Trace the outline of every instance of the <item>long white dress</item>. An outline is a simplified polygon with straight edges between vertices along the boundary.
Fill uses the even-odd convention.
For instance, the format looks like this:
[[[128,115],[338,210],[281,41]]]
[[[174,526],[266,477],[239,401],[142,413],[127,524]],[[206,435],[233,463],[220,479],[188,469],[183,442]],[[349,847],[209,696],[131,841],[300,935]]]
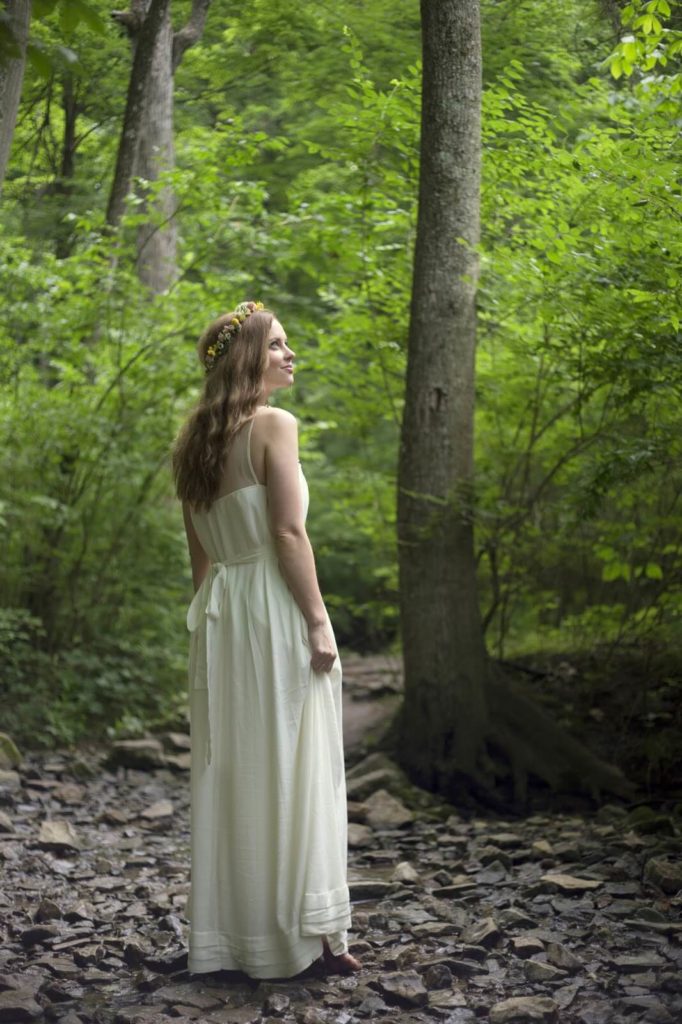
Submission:
[[[322,955],[321,937],[326,935],[333,954],[345,953],[351,918],[347,871],[347,807],[342,728],[341,665],[338,656],[329,674],[311,669],[306,621],[281,573],[267,516],[267,488],[256,480],[250,453],[250,438],[255,417],[238,432],[229,453],[230,477],[241,484],[216,500],[208,511],[191,512],[196,532],[212,563],[188,610],[187,625],[191,633],[188,670],[191,741],[191,873],[188,903],[188,971],[242,970],[254,978],[292,977]],[[299,462],[301,492],[306,517],[309,500],[307,483]]]

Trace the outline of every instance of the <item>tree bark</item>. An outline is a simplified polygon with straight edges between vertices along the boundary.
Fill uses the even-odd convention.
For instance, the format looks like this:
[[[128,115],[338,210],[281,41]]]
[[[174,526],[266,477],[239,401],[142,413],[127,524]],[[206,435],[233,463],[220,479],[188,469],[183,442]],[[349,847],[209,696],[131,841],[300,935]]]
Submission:
[[[5,0],[5,8],[12,34],[17,45],[18,53],[16,57],[0,63],[0,191],[4,183],[20,100],[26,61],[26,52],[31,14],[31,0]]]
[[[628,781],[559,729],[519,688],[510,686],[487,655],[477,593],[473,530],[475,512],[473,446],[477,255],[479,237],[481,60],[479,0],[421,0],[423,67],[419,201],[409,332],[405,396],[398,469],[397,518],[400,606],[405,686],[404,699],[384,742],[416,783],[458,802],[468,802],[472,793],[494,806],[505,806],[496,778],[511,778],[514,800],[526,800],[528,775],[534,773],[553,789],[565,785],[628,792]]]
[[[189,17],[182,29],[173,34],[170,3],[166,2],[155,21],[151,53],[144,56],[149,63],[142,87],[141,109],[135,109],[135,138],[129,148],[132,153],[132,162],[123,199],[129,190],[133,174],[140,178],[138,193],[150,218],[139,229],[137,238],[138,272],[142,281],[154,292],[163,292],[171,285],[177,274],[177,243],[176,204],[172,189],[165,187],[156,192],[153,199],[145,182],[152,184],[166,171],[172,170],[175,164],[173,121],[173,101],[174,73],[186,50],[199,39],[203,31],[210,0],[193,0]],[[113,14],[117,21],[126,28],[132,39],[135,55],[131,83],[135,74],[135,62],[153,11],[155,0],[131,0],[130,10]]]
[[[147,85],[151,72],[157,35],[164,18],[168,16],[170,0],[150,0],[145,17],[138,21],[139,27],[128,88],[124,118],[117,156],[117,161],[107,209],[107,222],[114,227],[119,224],[125,208],[125,199],[130,192],[142,127]],[[124,19],[128,28],[128,19]]]
[[[138,228],[137,247],[137,266],[140,279],[154,292],[161,293],[171,285],[177,274],[177,234],[175,198],[171,187],[164,187],[151,199],[144,182],[154,183],[162,173],[173,169],[175,163],[173,121],[173,34],[169,6],[157,31],[145,97],[135,174],[141,180],[137,190],[139,196],[145,200],[143,208],[149,219]]]
[[[402,737],[405,759],[417,781],[429,788],[441,789],[455,773],[476,774],[477,755],[488,717],[481,678],[487,660],[477,599],[471,508],[473,473],[473,402],[475,331],[474,303],[479,231],[481,48],[477,0],[422,0],[423,81],[419,202],[408,347],[406,386],[398,475],[398,542],[405,691]]]

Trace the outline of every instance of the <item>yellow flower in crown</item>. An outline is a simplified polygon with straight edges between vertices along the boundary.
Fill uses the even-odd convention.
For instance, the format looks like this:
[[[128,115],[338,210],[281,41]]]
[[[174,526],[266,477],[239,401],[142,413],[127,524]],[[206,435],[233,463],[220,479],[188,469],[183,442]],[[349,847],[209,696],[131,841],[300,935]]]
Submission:
[[[264,309],[264,303],[248,301],[238,304],[230,320],[225,323],[217,336],[215,343],[207,348],[204,362],[206,373],[210,371],[219,357],[223,354],[232,338],[239,332],[244,321],[254,312]]]

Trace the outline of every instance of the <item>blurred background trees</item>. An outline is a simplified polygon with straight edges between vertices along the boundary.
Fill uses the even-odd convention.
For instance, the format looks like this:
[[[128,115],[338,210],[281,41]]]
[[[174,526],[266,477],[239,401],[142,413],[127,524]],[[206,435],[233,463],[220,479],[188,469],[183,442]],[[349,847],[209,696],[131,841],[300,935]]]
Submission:
[[[186,642],[184,611],[192,593],[181,516],[170,482],[167,448],[201,381],[193,344],[208,320],[238,300],[259,297],[277,309],[301,367],[294,391],[277,397],[300,418],[302,459],[311,487],[310,527],[326,600],[341,644],[363,652],[399,647],[395,493],[416,214],[421,70],[418,2],[320,4],[248,0],[239,7],[215,0],[172,74],[172,157],[135,165],[119,228],[112,234],[107,217],[133,63],[131,37],[105,0],[34,2],[25,59],[12,19],[19,4],[8,0],[0,24],[1,96],[13,66],[25,66],[15,125],[0,121],[0,154],[10,132],[0,223],[1,517],[4,539],[0,580],[3,719],[19,740],[47,744],[100,734],[121,735],[174,716],[184,701]],[[680,631],[680,229],[676,110],[679,99],[680,8],[663,0],[632,3],[566,1],[551,13],[539,1],[483,0],[483,152],[475,439],[475,553],[487,648],[503,662],[597,651],[601,665],[627,650],[644,666],[638,687],[676,686]],[[144,238],[160,239],[173,225],[172,273],[152,279],[139,250]],[[180,39],[199,5],[171,0],[167,39]],[[643,697],[660,745],[679,723],[659,719]]]

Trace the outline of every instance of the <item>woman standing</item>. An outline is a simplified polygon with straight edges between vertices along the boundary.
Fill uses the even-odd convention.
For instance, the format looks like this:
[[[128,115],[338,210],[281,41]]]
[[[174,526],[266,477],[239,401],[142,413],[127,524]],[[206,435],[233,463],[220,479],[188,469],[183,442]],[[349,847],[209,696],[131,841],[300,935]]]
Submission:
[[[173,469],[178,497],[182,500],[195,592],[186,620],[190,631],[189,694],[192,747],[191,794],[191,885],[187,908],[189,921],[188,968],[194,973],[236,968],[255,978],[292,977],[323,956],[328,970],[343,973],[360,969],[360,963],[348,953],[347,933],[351,920],[347,874],[347,812],[341,712],[341,668],[333,631],[318,585],[313,552],[305,528],[309,494],[299,458],[296,417],[267,403],[274,391],[293,384],[293,354],[281,324],[261,303],[245,302],[212,323],[199,340],[198,353],[205,370],[204,391],[173,446]]]

